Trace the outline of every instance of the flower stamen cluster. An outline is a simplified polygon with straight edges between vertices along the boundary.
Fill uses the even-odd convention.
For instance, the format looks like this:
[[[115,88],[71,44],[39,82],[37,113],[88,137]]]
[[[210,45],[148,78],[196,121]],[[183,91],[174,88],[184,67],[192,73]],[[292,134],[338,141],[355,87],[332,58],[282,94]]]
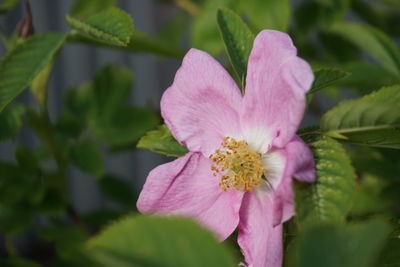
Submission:
[[[217,149],[209,158],[213,161],[211,168],[214,176],[219,176],[221,180],[218,185],[225,191],[229,188],[233,188],[245,192],[256,188],[261,185],[262,180],[264,173],[268,170],[263,167],[261,159],[261,154],[254,151],[250,148],[246,142],[242,140],[238,141],[230,137],[225,137],[221,145],[221,149]]]

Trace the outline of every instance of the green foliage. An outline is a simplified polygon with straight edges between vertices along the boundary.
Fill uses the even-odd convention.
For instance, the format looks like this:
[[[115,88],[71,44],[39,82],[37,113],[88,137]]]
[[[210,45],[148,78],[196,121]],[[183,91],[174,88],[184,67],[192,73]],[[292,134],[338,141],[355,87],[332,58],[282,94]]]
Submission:
[[[122,147],[134,145],[146,132],[154,128],[159,122],[157,115],[151,109],[132,106],[126,103],[130,96],[132,85],[132,75],[129,70],[110,65],[107,65],[97,71],[93,84],[87,84],[78,89],[70,90],[66,97],[66,102],[67,108],[58,121],[58,127],[65,135],[73,137],[78,137],[86,125],[89,129],[91,134],[97,139],[113,147]]]
[[[336,141],[329,137],[323,136],[310,144],[316,162],[317,180],[315,183],[297,183],[295,193],[297,219],[300,226],[305,226],[317,223],[328,223],[343,222],[352,205],[352,201],[354,186],[355,174],[353,168],[344,148]]]
[[[101,42],[113,45],[127,46],[133,33],[133,24],[132,19],[129,14],[117,8],[111,7],[84,19],[79,19],[67,15],[66,18],[68,22],[74,30],[76,30],[78,34],[95,40]]]
[[[37,99],[42,109],[44,109],[46,104],[47,104],[47,86],[53,66],[54,61],[50,60],[47,64],[37,75],[33,80],[31,84],[31,90]]]
[[[369,267],[374,266],[379,254],[383,247],[384,243],[389,231],[389,226],[384,221],[378,220],[371,220],[366,222],[344,226],[326,224],[313,226],[300,233],[299,237],[294,246],[290,250],[291,262],[290,266],[299,267],[317,267],[321,266],[330,267]]]
[[[351,75],[337,81],[337,85],[345,86],[349,88],[354,88],[358,92],[363,94],[368,93],[379,88],[386,86],[394,85],[400,83],[400,78],[379,66],[367,63],[359,62],[353,62],[340,66],[345,71],[351,73]]]
[[[347,77],[352,74],[338,69],[322,69],[316,72],[315,71],[315,76],[314,81],[311,88],[309,92],[311,94],[316,92],[324,88],[336,83],[337,81]]]
[[[102,208],[102,209],[95,210],[88,213],[84,214],[83,218],[86,223],[94,227],[98,227],[99,228],[109,224],[113,221],[116,220],[127,213],[124,211],[120,211],[113,209],[109,208],[109,209]]]
[[[35,262],[21,258],[14,258],[10,259],[0,259],[0,264],[1,266],[14,267],[40,267],[40,265],[35,263]]]
[[[146,149],[169,156],[175,157],[179,157],[187,153],[188,149],[177,142],[174,138],[169,130],[166,125],[160,125],[157,130],[150,131],[144,136],[140,139],[137,145],[138,148]]]
[[[232,11],[226,8],[220,8],[217,14],[217,18],[221,33],[231,61],[234,68],[243,85],[245,80],[247,68],[247,63],[250,52],[255,38],[253,34],[247,26],[242,20],[239,16]]]
[[[222,7],[229,8],[233,10],[237,10],[237,0],[205,0],[199,12],[195,18],[192,25],[191,34],[191,40],[194,47],[208,52],[213,55],[217,54],[222,51],[223,47],[223,42],[221,42],[220,37],[216,16],[218,8]]]
[[[75,0],[75,1],[70,10],[70,14],[74,17],[83,18],[89,17],[89,16],[102,11],[106,9],[114,6],[118,1],[119,0]]]
[[[218,243],[212,234],[188,219],[168,217],[126,216],[128,212],[136,213],[135,203],[138,195],[140,177],[129,177],[129,181],[113,174],[118,172],[108,164],[106,171],[103,153],[109,157],[123,149],[131,151],[137,147],[174,157],[182,156],[189,150],[177,142],[165,124],[160,126],[160,117],[155,107],[140,107],[129,104],[133,85],[131,70],[110,65],[100,68],[92,80],[68,90],[56,113],[48,110],[47,95],[54,96],[51,80],[53,66],[58,67],[56,54],[65,41],[96,47],[115,49],[124,55],[143,53],[166,57],[182,58],[191,46],[215,55],[231,74],[236,72],[239,84],[244,87],[248,60],[255,34],[264,29],[276,29],[289,33],[301,57],[318,70],[308,98],[325,87],[325,95],[317,95],[308,106],[308,121],[320,118],[325,106],[324,96],[329,96],[336,101],[343,95],[350,95],[341,86],[357,95],[356,99],[343,101],[323,115],[319,125],[299,130],[297,134],[311,146],[316,162],[317,179],[315,183],[294,182],[296,217],[285,224],[284,247],[289,256],[283,265],[294,267],[332,266],[357,267],[399,265],[399,254],[400,150],[400,71],[400,53],[394,41],[400,34],[400,7],[396,0],[310,0],[297,3],[287,0],[158,0],[153,3],[165,11],[159,19],[160,29],[154,36],[134,29],[130,14],[115,7],[118,0],[75,0],[66,19],[72,27],[70,34],[49,34],[35,35],[25,40],[19,38],[18,31],[9,36],[10,28],[0,29],[0,39],[9,51],[0,62],[0,142],[14,140],[3,145],[16,150],[0,162],[0,231],[3,235],[7,259],[0,259],[0,266],[237,266],[243,259],[236,259],[225,245],[235,243],[237,257],[242,257],[237,245],[236,233],[222,244]],[[72,165],[96,179],[96,183],[105,205],[81,214],[68,189]],[[28,86],[35,97],[21,103],[9,105]],[[26,238],[26,232],[36,237],[26,252],[15,241]],[[6,13],[22,0],[4,0],[0,5],[0,14]],[[367,221],[375,217],[389,218],[395,228],[387,241],[388,225],[380,220]],[[35,2],[31,0],[33,21],[37,21]],[[34,255],[38,264],[24,259],[24,255]],[[355,14],[357,22],[348,22],[346,14]],[[360,96],[381,87],[386,87],[365,97]],[[339,142],[362,145],[343,147]],[[35,141],[25,146],[26,137]],[[26,22],[26,17],[13,19]],[[75,57],[76,64],[80,65],[80,59]],[[106,225],[99,235],[95,233]]]
[[[101,176],[104,172],[104,161],[103,157],[102,152],[96,144],[90,141],[86,140],[82,140],[71,147],[71,159],[73,163],[83,171],[95,176]]]
[[[6,0],[2,1],[2,2],[0,6],[0,14],[2,14],[6,13],[15,7],[20,1],[21,0]]]
[[[90,118],[90,127],[93,135],[97,138],[113,146],[132,145],[149,130],[155,127],[158,123],[158,119],[154,112],[146,108],[133,107],[126,104],[132,86],[131,73],[127,70],[111,66],[106,66],[97,72],[95,80],[92,89],[90,98],[94,101]]]
[[[399,239],[400,232],[400,228],[398,224],[395,230],[394,230],[390,233],[389,240],[383,250],[383,252],[380,257],[378,262],[378,266],[382,267],[387,266],[394,266],[399,265],[400,261],[400,254],[398,253],[400,250],[400,237]]]
[[[54,226],[46,227],[40,230],[38,234],[41,239],[48,242],[52,242],[55,246],[57,255],[66,266],[85,266],[83,265],[93,266],[93,263],[89,261],[83,253],[82,250],[84,243],[88,238],[88,234],[81,229],[76,227],[72,227],[65,225],[58,225]]]
[[[157,54],[162,56],[175,57],[181,58],[184,54],[184,51],[166,42],[161,39],[154,38],[142,32],[135,30],[130,42],[128,45],[127,50],[135,52],[144,52]]]
[[[182,266],[186,267],[197,266],[236,266],[237,263],[227,248],[217,242],[214,236],[195,223],[188,219],[168,217],[128,216],[110,225],[97,236],[90,240],[87,245],[88,255],[96,261],[104,266],[172,266],[177,267]]]
[[[378,62],[389,71],[397,75],[400,75],[400,53],[395,45],[384,33],[377,29],[367,25],[363,25],[358,23],[341,23],[336,25],[333,29],[335,32],[341,35],[346,38],[357,46]]]
[[[14,138],[18,133],[21,127],[22,123],[21,117],[24,112],[24,107],[21,105],[16,105],[18,104],[14,105],[10,105],[0,113],[0,141],[3,141]]]
[[[106,44],[98,41],[81,36],[73,35],[68,36],[68,41],[71,42],[82,43],[94,46],[100,46],[110,48],[119,49],[123,49],[124,51],[140,53],[153,53],[157,55],[163,56],[170,57],[182,58],[184,54],[185,54],[183,50],[176,47],[167,42],[162,39],[156,38],[144,33],[137,30],[134,30],[133,34],[130,41],[127,46],[118,46]]]
[[[114,175],[105,175],[99,179],[99,187],[102,191],[106,197],[121,205],[126,207],[130,207],[134,206],[134,204],[137,198],[132,186],[121,178]]]
[[[255,26],[258,31],[265,29],[272,29],[282,31],[286,31],[289,25],[291,12],[289,0],[271,0],[267,1],[263,0],[247,0],[241,3],[241,8],[244,12],[248,16],[251,23]]]
[[[62,45],[65,39],[65,35],[61,34],[44,34],[34,36],[19,44],[6,55],[0,62],[0,111],[26,88],[35,77],[46,65],[52,58],[57,51]]]
[[[359,99],[344,101],[323,115],[321,119],[321,128],[325,131],[335,132],[343,136],[346,141],[352,143],[378,147],[395,148],[400,148],[400,108],[399,104],[400,96],[400,86],[393,86],[381,89],[371,94]]]

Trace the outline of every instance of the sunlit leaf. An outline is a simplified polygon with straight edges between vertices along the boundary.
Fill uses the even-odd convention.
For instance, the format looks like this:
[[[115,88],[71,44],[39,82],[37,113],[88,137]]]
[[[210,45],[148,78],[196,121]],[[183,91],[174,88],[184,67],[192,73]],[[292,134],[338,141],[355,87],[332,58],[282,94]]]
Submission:
[[[177,142],[174,138],[169,130],[166,125],[160,125],[157,130],[150,131],[144,136],[140,139],[137,145],[138,148],[148,149],[157,153],[164,154],[168,156],[179,157],[187,153],[188,149]]]

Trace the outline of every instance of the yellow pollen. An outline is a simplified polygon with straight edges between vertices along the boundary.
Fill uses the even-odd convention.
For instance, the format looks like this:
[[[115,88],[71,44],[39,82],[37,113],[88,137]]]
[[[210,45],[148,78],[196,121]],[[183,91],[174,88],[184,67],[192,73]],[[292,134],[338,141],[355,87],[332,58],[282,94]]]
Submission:
[[[267,171],[263,166],[261,159],[261,155],[250,148],[244,140],[238,141],[230,137],[225,137],[221,144],[221,148],[216,150],[209,158],[214,162],[210,169],[213,171],[213,175],[220,177],[220,187],[225,191],[229,188],[234,188],[240,191],[246,192],[260,186],[263,178],[263,174]]]

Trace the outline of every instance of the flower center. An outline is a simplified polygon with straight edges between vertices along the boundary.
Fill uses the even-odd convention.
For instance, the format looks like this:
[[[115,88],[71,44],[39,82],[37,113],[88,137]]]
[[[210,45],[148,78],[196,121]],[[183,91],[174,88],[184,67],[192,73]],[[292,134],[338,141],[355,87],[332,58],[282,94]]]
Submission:
[[[211,167],[214,176],[220,176],[221,180],[219,184],[224,191],[232,187],[240,191],[246,192],[260,186],[264,173],[268,170],[263,167],[261,159],[261,154],[254,151],[248,146],[246,142],[242,140],[238,141],[230,137],[225,137],[221,145],[221,149],[217,149],[214,153],[210,155],[210,159],[214,162]]]

